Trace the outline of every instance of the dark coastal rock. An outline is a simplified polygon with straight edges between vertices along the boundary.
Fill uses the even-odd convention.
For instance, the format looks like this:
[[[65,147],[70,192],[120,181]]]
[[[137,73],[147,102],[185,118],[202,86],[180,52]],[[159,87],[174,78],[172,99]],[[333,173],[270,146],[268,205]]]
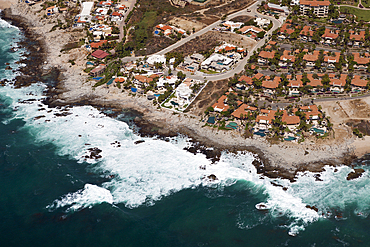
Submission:
[[[315,181],[324,181],[320,178],[321,174],[315,174],[314,177],[315,177]]]
[[[96,147],[93,148],[89,148],[88,151],[90,151],[90,155],[86,155],[85,158],[90,159],[94,159],[96,160],[101,158],[103,157],[99,154],[103,151]]]
[[[39,116],[38,116],[33,119],[36,120],[46,117],[43,115]]]
[[[308,208],[313,210],[317,212],[319,211],[317,207],[308,205],[306,205],[306,208]]]
[[[212,174],[206,177],[208,178],[208,179],[212,181],[218,180],[219,179],[215,176],[217,175]]]
[[[73,114],[69,112],[63,112],[61,113],[55,113],[54,115],[58,117],[62,117],[67,116]]]
[[[142,143],[146,142],[144,141],[146,140],[138,140],[133,143],[135,144],[137,144],[135,145]]]
[[[9,66],[6,66],[5,70],[11,70],[13,69]]]
[[[365,170],[360,168],[358,169],[354,169],[354,171],[349,173],[347,176],[347,180],[351,180],[361,177],[362,175],[365,171]]]

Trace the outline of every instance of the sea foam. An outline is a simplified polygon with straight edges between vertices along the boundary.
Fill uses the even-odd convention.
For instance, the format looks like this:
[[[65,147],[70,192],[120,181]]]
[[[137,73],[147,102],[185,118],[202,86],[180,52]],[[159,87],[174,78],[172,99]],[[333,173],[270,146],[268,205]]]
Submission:
[[[321,181],[316,179],[315,174],[307,172],[299,174],[296,183],[283,179],[271,179],[258,174],[252,162],[256,157],[250,153],[242,153],[234,154],[223,151],[220,161],[213,165],[203,154],[192,154],[182,149],[189,143],[185,137],[174,137],[170,143],[153,138],[142,138],[134,133],[126,123],[108,117],[91,106],[62,107],[62,109],[50,108],[42,103],[45,86],[40,83],[27,87],[15,89],[8,86],[0,88],[0,97],[10,108],[15,109],[13,118],[22,119],[25,123],[24,128],[28,130],[39,144],[52,143],[57,147],[58,154],[82,162],[89,163],[92,170],[103,176],[111,175],[111,181],[99,185],[87,184],[78,191],[72,191],[57,198],[46,207],[50,210],[61,208],[70,212],[104,202],[112,204],[123,204],[130,209],[143,205],[151,206],[163,197],[168,196],[181,190],[201,186],[207,186],[221,190],[226,186],[230,186],[239,181],[247,181],[244,189],[250,189],[256,195],[264,194],[267,199],[260,202],[268,207],[270,218],[288,218],[285,226],[291,235],[296,235],[312,222],[332,216],[324,213],[335,208],[343,209],[350,203],[357,203],[356,212],[361,212],[361,217],[366,217],[369,210],[369,200],[367,196],[369,192],[369,179],[367,170],[362,178],[351,181],[344,179],[351,169],[345,166],[336,171],[328,166],[321,176]],[[254,225],[247,225],[246,217],[237,217],[235,221],[237,226],[243,229],[249,229]],[[91,147],[101,151],[97,160],[91,156]],[[264,217],[257,217],[253,224],[257,225],[269,220]],[[216,176],[218,180],[211,180],[206,177],[212,174]],[[315,206],[318,212],[306,207],[306,205]],[[145,140],[139,144],[134,143],[138,140]],[[274,186],[272,182],[281,186]],[[258,214],[257,208],[254,213]]]

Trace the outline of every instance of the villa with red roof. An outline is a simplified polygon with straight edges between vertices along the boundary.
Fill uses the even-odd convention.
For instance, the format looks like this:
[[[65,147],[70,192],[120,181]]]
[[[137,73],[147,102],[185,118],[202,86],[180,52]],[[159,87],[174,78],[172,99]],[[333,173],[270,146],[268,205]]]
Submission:
[[[344,87],[346,84],[347,75],[345,74],[341,74],[339,78],[334,78],[330,80],[330,84],[331,86],[330,91],[335,92],[342,92],[344,91]]]
[[[228,110],[229,109],[229,105],[227,103],[227,96],[225,95],[223,95],[217,100],[218,101],[211,106],[213,107],[215,111],[219,112],[223,112]]]
[[[264,90],[264,94],[267,95],[273,95],[275,91],[275,89],[279,86],[281,79],[281,77],[275,76],[273,80],[270,80],[269,76],[268,78],[266,77],[264,81],[262,83],[262,87]]]
[[[251,114],[251,112],[255,111],[258,109],[255,107],[253,107],[243,103],[243,104],[232,113],[232,116],[239,119],[243,119],[247,116]]]
[[[329,9],[330,1],[326,0],[324,1],[310,0],[300,0],[300,12],[305,15],[307,15],[311,9],[315,15],[319,17],[327,17]]]
[[[108,53],[101,50],[97,50],[95,51],[90,55],[93,56],[94,58],[101,59],[99,60],[103,59],[109,55]]]
[[[354,75],[353,80],[352,78],[351,85],[353,90],[359,90],[361,91],[365,89],[369,82],[368,80],[364,79],[362,79],[360,75]]]
[[[354,65],[354,68],[360,70],[365,70],[367,67],[367,65],[370,61],[370,54],[368,53],[361,54],[357,52],[353,52],[352,54],[354,57],[354,62],[358,63]]]
[[[259,54],[258,59],[258,63],[262,65],[264,65],[268,63],[268,59],[270,59],[274,58],[276,51],[261,51]]]

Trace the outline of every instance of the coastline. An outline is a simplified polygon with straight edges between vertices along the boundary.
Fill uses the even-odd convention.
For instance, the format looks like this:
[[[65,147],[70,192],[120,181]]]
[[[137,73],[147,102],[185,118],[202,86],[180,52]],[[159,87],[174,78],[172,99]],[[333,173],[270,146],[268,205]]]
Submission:
[[[207,158],[217,161],[222,151],[226,150],[230,152],[247,151],[254,153],[258,157],[254,163],[259,173],[263,173],[270,178],[281,177],[287,178],[293,181],[297,173],[304,171],[320,172],[325,165],[350,165],[352,161],[366,153],[366,149],[360,151],[352,144],[359,140],[349,139],[340,144],[334,140],[319,145],[306,143],[300,144],[289,143],[271,144],[264,139],[254,138],[244,138],[237,133],[221,131],[207,127],[201,127],[205,124],[199,121],[199,117],[190,113],[182,114],[175,114],[165,109],[158,109],[144,97],[132,97],[115,87],[102,86],[93,90],[91,83],[86,82],[87,75],[82,70],[86,61],[83,54],[78,57],[76,65],[72,66],[67,62],[70,56],[75,56],[74,52],[61,54],[60,50],[72,39],[71,32],[58,30],[49,33],[52,26],[39,20],[38,16],[25,3],[20,3],[5,11],[5,20],[9,20],[24,29],[27,37],[37,43],[29,45],[30,57],[35,57],[35,61],[31,59],[25,62],[27,70],[21,72],[26,75],[23,80],[19,77],[19,87],[35,82],[49,73],[55,73],[54,77],[58,77],[58,85],[50,84],[47,93],[48,97],[45,102],[51,107],[62,105],[90,105],[105,108],[113,108],[119,111],[123,109],[131,109],[139,112],[144,115],[135,119],[135,123],[140,129],[139,134],[149,136],[159,136],[163,138],[180,134],[188,136],[195,145],[187,151],[194,152],[200,150],[206,154]],[[213,152],[208,148],[214,148]],[[34,76],[31,80],[30,75]]]

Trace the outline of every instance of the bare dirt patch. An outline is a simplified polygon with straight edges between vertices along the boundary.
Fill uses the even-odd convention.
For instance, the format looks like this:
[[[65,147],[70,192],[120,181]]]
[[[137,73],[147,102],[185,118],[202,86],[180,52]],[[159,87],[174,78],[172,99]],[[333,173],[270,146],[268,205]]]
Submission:
[[[156,36],[149,40],[147,44],[145,54],[149,55],[157,52],[175,43],[175,41],[169,38],[165,37],[158,37]]]
[[[202,29],[207,26],[205,24],[198,21],[189,19],[185,17],[175,17],[169,21],[168,24],[175,26],[182,29],[186,31],[192,32],[194,27],[195,32],[196,31],[198,31]]]
[[[246,15],[242,15],[244,16],[238,16],[232,19],[231,20],[231,21],[238,22],[242,22],[244,23],[250,21],[252,19],[254,19],[254,17]]]
[[[347,125],[353,127],[351,128],[356,128],[362,133],[366,135],[370,135],[370,125],[369,121],[365,120],[351,120],[346,123]]]
[[[357,99],[342,104],[344,108],[347,104],[348,106],[345,108],[349,108],[348,113],[349,114],[351,118],[369,118],[370,116],[370,108],[368,104],[364,101],[361,99]],[[353,114],[350,114],[351,113]]]
[[[218,7],[219,4],[216,4],[208,9],[208,10],[203,13],[206,15],[213,15],[217,16],[221,18],[223,15],[227,15],[238,11],[247,7],[255,1],[249,0],[236,0],[228,4]]]
[[[241,35],[230,33],[222,33],[215,31],[210,31],[197,37],[176,49],[175,52],[179,52],[186,56],[198,52],[208,51],[212,49],[223,41],[242,47],[249,50],[255,45],[255,41],[250,39],[247,37]]]
[[[188,108],[187,111],[199,116],[202,115],[207,108],[217,101],[218,98],[227,91],[228,87],[228,80],[221,80],[219,81],[209,81],[207,85],[198,96],[192,103]]]

